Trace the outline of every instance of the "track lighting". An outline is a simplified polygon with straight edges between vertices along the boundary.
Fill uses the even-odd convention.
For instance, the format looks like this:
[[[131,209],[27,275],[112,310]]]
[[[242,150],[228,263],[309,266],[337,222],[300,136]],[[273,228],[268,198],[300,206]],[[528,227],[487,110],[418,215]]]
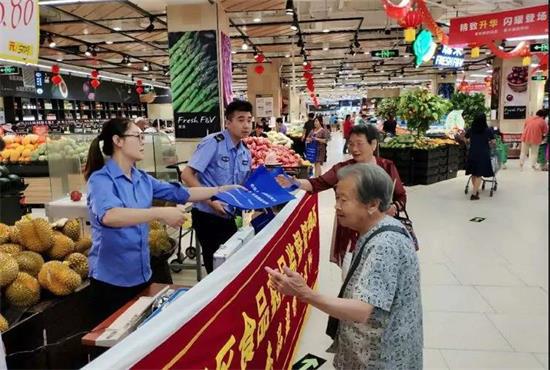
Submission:
[[[245,41],[242,45],[242,47],[241,45],[242,50],[248,50],[249,46],[247,42]]]
[[[88,46],[85,52],[85,54],[87,57],[91,57],[92,56],[92,52],[93,50],[91,46]]]
[[[48,35],[47,42],[48,40],[48,44],[50,48],[55,48],[56,44],[56,43],[53,39],[51,35]]]
[[[293,15],[294,13],[294,8],[293,1],[291,0],[287,0],[286,3],[285,9],[285,13],[288,15]]]
[[[145,31],[147,32],[151,32],[155,29],[154,20],[155,22],[155,17],[151,16],[150,15],[149,20],[150,24],[145,28]]]

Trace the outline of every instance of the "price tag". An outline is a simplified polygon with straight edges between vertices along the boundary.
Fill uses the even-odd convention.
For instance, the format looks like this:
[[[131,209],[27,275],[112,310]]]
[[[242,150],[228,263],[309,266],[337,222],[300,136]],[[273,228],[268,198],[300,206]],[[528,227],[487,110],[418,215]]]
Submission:
[[[39,52],[39,0],[0,0],[0,58],[33,64],[37,64]]]

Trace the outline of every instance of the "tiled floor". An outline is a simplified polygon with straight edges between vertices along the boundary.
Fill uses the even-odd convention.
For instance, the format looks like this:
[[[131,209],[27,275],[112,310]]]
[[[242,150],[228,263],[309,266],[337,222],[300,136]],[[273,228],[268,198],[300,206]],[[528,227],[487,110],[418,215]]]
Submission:
[[[491,199],[485,191],[480,201],[473,202],[463,193],[467,178],[461,173],[458,178],[427,186],[408,187],[408,210],[421,243],[421,248],[418,254],[421,265],[425,336],[424,368],[452,370],[465,369],[548,369],[548,172],[519,171],[517,161],[510,161],[507,169],[498,173],[499,189]],[[334,192],[327,191],[319,195],[321,242],[321,259],[318,289],[325,294],[336,295],[342,282],[339,268],[328,262],[328,258],[334,214]],[[303,331],[296,358],[312,353],[328,360],[321,368],[331,369],[332,356],[324,351],[331,344],[324,332],[328,316],[311,308],[309,319]],[[329,145],[329,166],[343,159],[341,152],[342,140],[337,133]],[[177,282],[193,284],[196,278],[194,270],[173,275]],[[474,217],[485,217],[485,221],[478,223],[468,221]]]

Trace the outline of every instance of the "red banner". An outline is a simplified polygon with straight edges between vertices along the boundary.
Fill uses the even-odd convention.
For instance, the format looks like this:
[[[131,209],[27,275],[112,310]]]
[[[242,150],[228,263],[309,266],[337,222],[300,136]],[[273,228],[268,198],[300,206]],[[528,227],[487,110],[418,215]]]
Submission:
[[[548,34],[548,5],[541,5],[533,7],[519,9],[496,13],[490,13],[476,16],[455,18],[451,19],[450,26],[449,41],[450,45],[482,44],[496,40],[500,40],[514,37],[518,37]]]
[[[261,251],[214,300],[207,305],[190,320],[145,357],[134,365],[135,369],[259,369],[287,369],[291,367],[295,348],[306,316],[307,306],[294,298],[282,296],[270,286],[264,266],[279,267],[286,265],[302,274],[311,288],[315,285],[318,273],[319,257],[319,227],[316,195],[305,195],[292,214],[272,237]]]

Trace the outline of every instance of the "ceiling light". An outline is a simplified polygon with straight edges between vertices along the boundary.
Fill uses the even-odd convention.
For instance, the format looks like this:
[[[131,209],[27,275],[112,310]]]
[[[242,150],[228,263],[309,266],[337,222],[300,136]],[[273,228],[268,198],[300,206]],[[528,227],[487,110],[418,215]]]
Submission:
[[[154,24],[155,18],[154,16],[150,16],[149,19],[150,24],[145,28],[146,33],[147,32],[151,32],[155,29],[155,25]]]
[[[383,68],[381,71],[380,69],[380,73],[384,73],[384,72]]]
[[[324,74],[324,72],[320,72],[320,75],[323,76]]]
[[[47,42],[48,40],[48,44],[50,48],[55,48],[56,44],[56,43],[53,39],[51,35],[48,35]]]
[[[486,65],[487,67],[491,67],[493,65],[489,62],[487,62]]]
[[[256,23],[260,23],[262,21],[261,17],[257,17],[253,19],[253,22]]]
[[[288,15],[290,15],[294,14],[294,8],[293,1],[291,0],[287,0],[286,3],[285,9],[285,13]]]
[[[290,58],[291,56],[291,55],[287,53],[286,55],[285,53],[285,58]]]
[[[110,45],[113,44],[113,41],[109,40],[110,41],[106,41],[106,44]]]
[[[237,51],[233,50],[230,52],[233,54],[237,54]]]
[[[305,59],[303,62],[304,67],[305,66],[307,65],[307,61]]]
[[[507,38],[506,41],[518,41],[533,40],[544,39],[548,39],[548,34],[543,34],[539,35],[533,35],[517,37]]]
[[[56,61],[61,62],[64,60],[62,59],[64,58],[60,57],[56,59]]]
[[[147,63],[143,65],[142,69],[145,71],[149,71],[149,66]]]
[[[118,32],[122,30],[122,28],[118,26],[116,27],[114,27],[113,30]]]
[[[85,52],[85,55],[88,57],[92,56],[92,50],[90,46],[88,46]]]
[[[324,43],[323,46],[323,51],[328,51],[329,49],[329,45],[328,43]]]
[[[470,77],[477,77],[481,78],[488,77],[488,75],[486,74],[471,74]]]
[[[241,47],[243,51],[244,50],[248,50],[249,46],[247,42],[244,42]]]
[[[297,25],[293,24],[289,27],[294,31],[297,31],[298,29]]]
[[[326,70],[326,66],[323,66],[322,69],[324,72]]]

